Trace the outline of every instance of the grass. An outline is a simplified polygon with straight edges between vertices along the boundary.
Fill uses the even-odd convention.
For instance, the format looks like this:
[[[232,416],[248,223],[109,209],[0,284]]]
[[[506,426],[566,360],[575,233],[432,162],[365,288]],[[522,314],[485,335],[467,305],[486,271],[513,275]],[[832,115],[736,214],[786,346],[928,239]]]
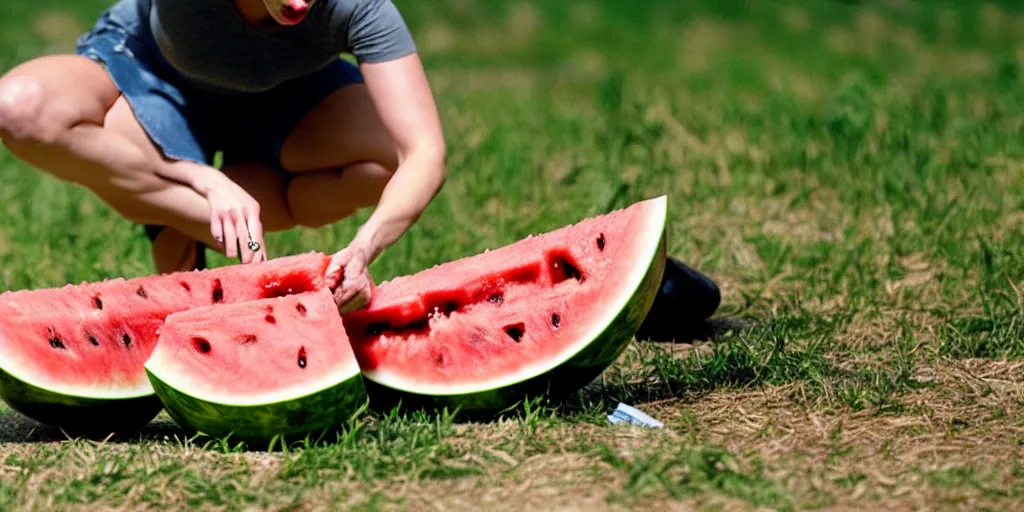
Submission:
[[[755,321],[755,328],[689,344],[635,342],[603,379],[562,404],[542,404],[492,422],[462,422],[425,416],[373,413],[354,421],[336,440],[269,453],[240,450],[232,444],[188,438],[163,417],[132,440],[72,441],[10,413],[0,415],[0,509],[175,508],[271,509],[510,508],[626,509],[643,505],[700,509],[935,508],[1006,509],[1023,498],[1024,408],[1024,11],[1012,2],[940,1],[633,2],[608,0],[487,2],[453,0],[436,4],[396,1],[414,30],[436,92],[450,146],[451,181],[415,228],[372,267],[377,281],[492,248],[648,197],[667,193],[670,201],[670,252],[714,276],[725,293],[720,314]],[[152,272],[146,237],[87,193],[38,174],[0,150],[0,285],[6,288],[38,287]],[[66,51],[105,1],[13,3],[0,21],[0,65],[4,69],[41,52]],[[278,254],[343,248],[364,213],[330,228],[273,234],[268,243]],[[603,418],[619,400],[638,406],[667,424],[661,431],[611,426]]]

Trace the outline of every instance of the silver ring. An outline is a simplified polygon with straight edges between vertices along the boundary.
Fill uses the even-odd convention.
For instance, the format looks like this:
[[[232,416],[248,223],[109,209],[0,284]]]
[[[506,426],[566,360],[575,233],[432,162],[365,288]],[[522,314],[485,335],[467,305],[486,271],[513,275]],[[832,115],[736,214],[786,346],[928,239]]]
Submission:
[[[256,252],[260,250],[261,246],[259,243],[251,239],[248,243],[248,247],[251,252]]]

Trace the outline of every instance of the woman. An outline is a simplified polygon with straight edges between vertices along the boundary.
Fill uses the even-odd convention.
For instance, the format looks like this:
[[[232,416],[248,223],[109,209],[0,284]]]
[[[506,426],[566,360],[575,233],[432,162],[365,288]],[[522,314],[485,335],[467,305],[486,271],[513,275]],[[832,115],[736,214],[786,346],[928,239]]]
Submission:
[[[368,263],[409,229],[445,181],[445,145],[433,98],[408,28],[390,0],[119,0],[79,41],[75,55],[46,56],[21,64],[0,79],[0,139],[15,156],[60,179],[85,186],[128,219],[148,225],[158,272],[203,267],[201,244],[210,245],[246,263],[267,259],[264,232],[332,223],[367,205],[378,205],[349,246],[332,257],[332,275],[343,274],[341,301],[369,294]],[[223,171],[211,166],[214,151],[223,150]],[[355,55],[359,67],[337,58],[342,51]]]
[[[267,259],[264,232],[330,224],[365,206],[377,206],[349,245],[333,256],[329,272],[340,304],[365,304],[371,290],[367,266],[415,222],[445,181],[445,141],[429,86],[408,27],[390,0],[118,0],[78,42],[75,55],[44,56],[20,65],[0,78],[0,139],[15,156],[60,179],[83,185],[129,220],[147,225],[158,272],[203,268],[206,244],[248,263]],[[221,170],[212,166],[214,152],[224,151]],[[342,52],[354,55],[357,65],[337,58]]]

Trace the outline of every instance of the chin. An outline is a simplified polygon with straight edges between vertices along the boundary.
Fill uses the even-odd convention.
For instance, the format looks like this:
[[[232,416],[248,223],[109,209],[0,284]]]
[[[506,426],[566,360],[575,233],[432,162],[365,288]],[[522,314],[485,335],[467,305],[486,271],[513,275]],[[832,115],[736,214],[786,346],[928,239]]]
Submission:
[[[264,0],[267,7],[268,11],[275,22],[280,25],[291,26],[301,23],[309,13],[309,9],[316,0]],[[300,10],[297,13],[296,9]]]
[[[282,15],[278,14],[279,15],[272,15],[277,24],[284,26],[292,26],[297,25],[302,22],[305,18],[305,16],[301,16],[296,18],[292,18],[290,19]]]

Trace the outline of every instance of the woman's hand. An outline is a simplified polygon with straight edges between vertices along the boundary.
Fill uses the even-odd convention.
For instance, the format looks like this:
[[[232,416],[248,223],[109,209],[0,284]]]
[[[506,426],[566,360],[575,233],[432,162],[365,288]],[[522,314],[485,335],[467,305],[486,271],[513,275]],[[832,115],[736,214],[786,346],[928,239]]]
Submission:
[[[372,252],[366,243],[357,240],[341,251],[333,255],[326,272],[325,277],[329,288],[334,290],[334,298],[339,310],[339,314],[343,314],[360,309],[368,305],[372,298],[373,287],[372,278],[369,273],[368,268]]]
[[[328,286],[335,290],[335,300],[342,314],[365,307],[372,300],[373,284],[367,268],[385,249],[397,241],[416,221],[441,188],[446,179],[446,147],[440,121],[422,64],[416,53],[398,59],[375,63],[361,63],[360,67],[370,95],[385,127],[395,143],[399,165],[383,190],[376,208],[349,246],[334,255],[326,273]]]
[[[212,236],[228,257],[241,259],[242,263],[260,262],[268,259],[265,244],[262,224],[260,218],[260,205],[248,192],[218,170],[211,170],[194,179],[192,185],[195,190],[206,198],[210,205],[210,228]]]

